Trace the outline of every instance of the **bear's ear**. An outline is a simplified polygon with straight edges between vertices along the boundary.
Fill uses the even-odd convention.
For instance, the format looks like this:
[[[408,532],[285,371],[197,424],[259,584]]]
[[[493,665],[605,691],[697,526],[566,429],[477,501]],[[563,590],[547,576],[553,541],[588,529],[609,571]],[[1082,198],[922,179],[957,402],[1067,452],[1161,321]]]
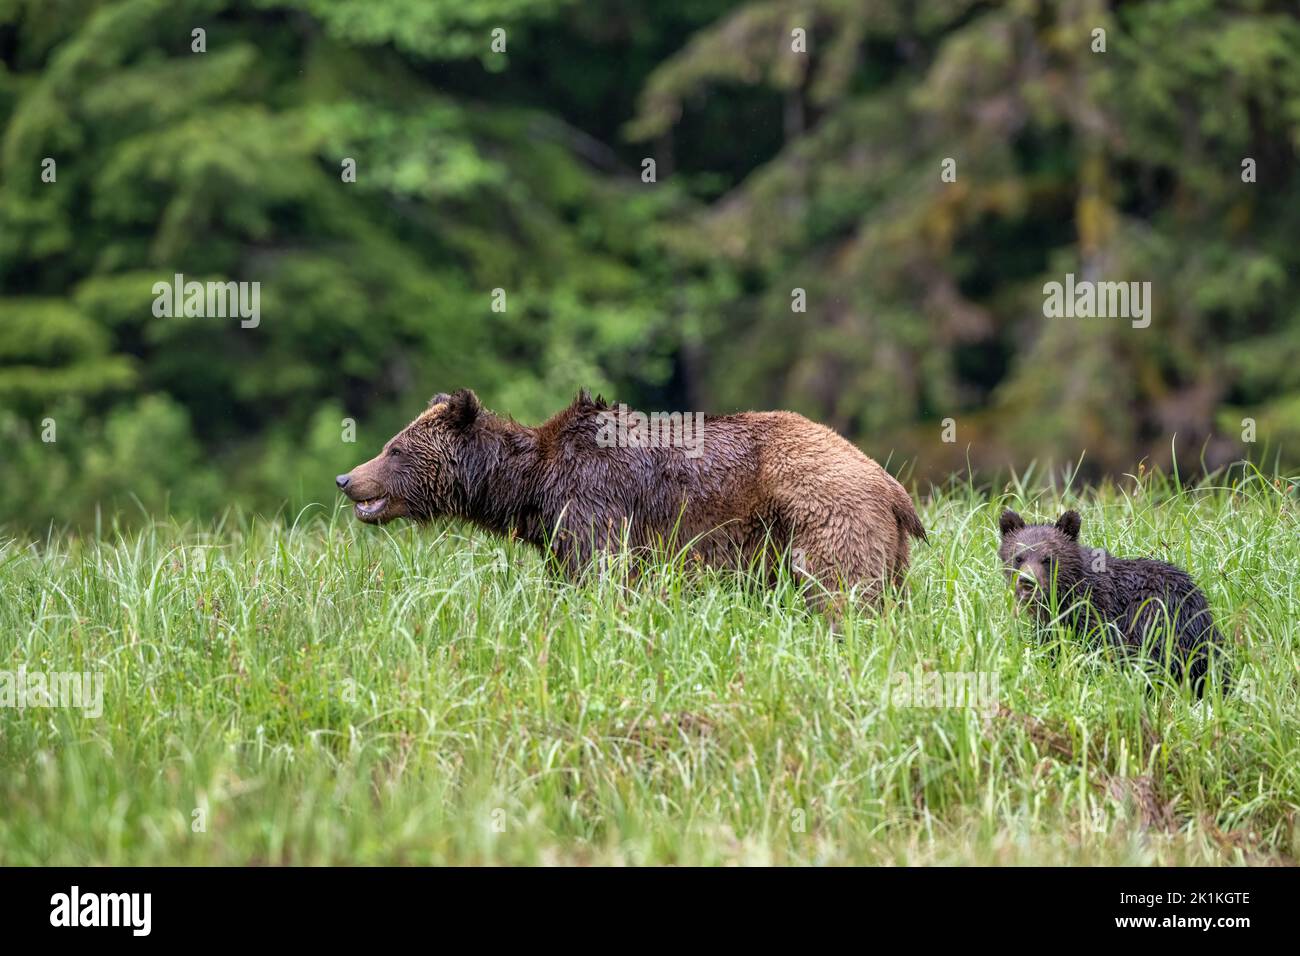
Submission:
[[[1067,537],[1074,540],[1078,540],[1081,524],[1081,518],[1078,512],[1073,510],[1068,510],[1062,514],[1055,524],[1056,528],[1060,531]]]
[[[444,392],[439,392],[432,397],[427,406],[431,408],[437,405],[446,403],[450,400],[450,396]]]
[[[469,428],[476,421],[481,410],[481,405],[475,393],[469,389],[460,389],[448,396],[446,418],[453,427],[463,430]]]
[[[1025,523],[1021,516],[1008,508],[1002,512],[999,522],[999,527],[1002,535],[1004,536],[1025,527]]]

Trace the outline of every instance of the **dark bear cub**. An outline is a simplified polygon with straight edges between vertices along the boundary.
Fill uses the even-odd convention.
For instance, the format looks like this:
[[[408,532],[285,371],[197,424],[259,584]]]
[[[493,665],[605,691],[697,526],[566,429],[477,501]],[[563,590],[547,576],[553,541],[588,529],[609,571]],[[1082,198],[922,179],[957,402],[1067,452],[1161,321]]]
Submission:
[[[1018,602],[1030,607],[1040,620],[1054,618],[1054,607],[1077,635],[1100,636],[1122,652],[1140,653],[1144,648],[1152,661],[1166,667],[1179,683],[1186,677],[1197,696],[1202,696],[1212,660],[1224,692],[1228,687],[1228,674],[1222,651],[1223,639],[1213,622],[1206,598],[1187,573],[1173,565],[1153,559],[1114,557],[1102,549],[1089,548],[1078,541],[1081,522],[1078,512],[1068,510],[1053,524],[1027,525],[1017,513],[1005,509],[1000,518],[1001,543],[999,555]]]

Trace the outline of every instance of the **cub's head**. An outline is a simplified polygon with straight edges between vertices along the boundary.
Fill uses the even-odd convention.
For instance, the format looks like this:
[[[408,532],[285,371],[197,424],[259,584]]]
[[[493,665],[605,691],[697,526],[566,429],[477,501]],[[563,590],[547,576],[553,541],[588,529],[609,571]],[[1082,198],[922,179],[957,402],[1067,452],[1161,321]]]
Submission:
[[[471,453],[479,418],[483,411],[476,395],[467,388],[450,394],[440,393],[434,397],[425,411],[386,443],[379,455],[336,478],[337,487],[354,502],[354,515],[363,522],[381,524],[400,517],[421,521],[454,512],[463,487],[460,473]]]
[[[1054,524],[1029,525],[1014,511],[1004,509],[999,522],[1001,537],[999,555],[1009,582],[1013,586],[1017,602],[1047,606],[1054,587],[1058,596],[1067,593],[1082,577],[1083,561],[1078,540],[1081,523],[1080,515],[1072,510],[1064,512]]]

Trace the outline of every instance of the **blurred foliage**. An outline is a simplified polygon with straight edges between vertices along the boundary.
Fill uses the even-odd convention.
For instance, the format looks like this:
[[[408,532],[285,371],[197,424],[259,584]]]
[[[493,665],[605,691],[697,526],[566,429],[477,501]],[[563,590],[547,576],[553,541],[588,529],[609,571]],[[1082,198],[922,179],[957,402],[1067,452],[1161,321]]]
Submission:
[[[0,0],[0,522],[88,521],[100,504],[200,512],[238,501],[267,509],[331,498],[331,476],[367,456],[434,392],[470,384],[493,406],[527,421],[545,417],[583,385],[653,408],[792,408],[835,426],[875,455],[914,458],[919,476],[1085,455],[1085,473],[1129,471],[1140,458],[1167,465],[1171,451],[1213,467],[1244,454],[1241,419],[1256,419],[1259,455],[1300,448],[1300,176],[1300,22],[1289,2],[1041,0],[688,0],[642,5],[625,0],[117,0]],[[1155,312],[1146,330],[1119,319],[1044,319],[1042,286],[1065,276],[1152,282]],[[262,321],[153,316],[153,284],[179,273],[189,280],[260,282]],[[792,30],[807,31],[807,55],[791,52]],[[657,182],[641,181],[643,158],[656,159]],[[1257,162],[1258,183],[1241,181],[1244,158]],[[206,30],[206,53],[192,52],[191,30]],[[807,312],[791,311],[793,289],[806,290]],[[956,160],[956,183],[940,179],[944,159]],[[57,181],[41,181],[45,158],[57,161]],[[1094,29],[1106,30],[1106,52],[1093,52]],[[951,417],[957,441],[939,439]]]

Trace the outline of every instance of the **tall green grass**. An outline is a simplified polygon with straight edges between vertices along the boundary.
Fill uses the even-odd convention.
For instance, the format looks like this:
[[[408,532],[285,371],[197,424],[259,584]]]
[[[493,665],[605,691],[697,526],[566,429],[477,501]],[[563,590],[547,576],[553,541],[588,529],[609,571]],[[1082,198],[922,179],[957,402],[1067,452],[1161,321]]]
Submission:
[[[137,530],[8,539],[0,547],[0,671],[90,671],[105,675],[102,716],[70,708],[0,708],[0,864],[657,863],[1092,863],[1147,864],[1297,862],[1300,797],[1300,514],[1294,481],[1255,476],[1188,487],[1146,476],[1088,492],[1042,486],[1032,475],[994,493],[954,484],[921,502],[931,542],[916,547],[908,594],[875,613],[850,614],[834,636],[787,582],[777,591],[664,563],[627,589],[613,575],[575,587],[554,579],[532,549],[461,528],[361,527],[344,511],[267,520],[231,512],[207,527],[155,521]],[[1079,507],[1087,543],[1183,564],[1203,587],[1230,645],[1239,688],[1228,700],[1201,703],[1061,633],[1037,634],[1014,612],[996,560],[996,517],[1003,503],[1036,518]],[[998,697],[989,708],[908,706],[893,696],[899,673],[996,673]]]

